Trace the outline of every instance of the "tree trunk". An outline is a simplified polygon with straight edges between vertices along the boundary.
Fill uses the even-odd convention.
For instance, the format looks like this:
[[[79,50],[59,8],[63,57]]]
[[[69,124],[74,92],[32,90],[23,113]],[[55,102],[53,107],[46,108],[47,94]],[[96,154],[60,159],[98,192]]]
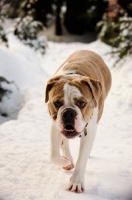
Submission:
[[[60,13],[61,15],[61,10],[62,0],[57,0],[56,4],[57,6],[56,15],[55,28],[55,34],[58,35],[62,35],[62,31],[61,20]]]
[[[87,0],[67,0],[67,9],[64,21],[64,24],[69,32],[69,33],[81,35],[84,33],[85,29],[86,18],[87,10]]]

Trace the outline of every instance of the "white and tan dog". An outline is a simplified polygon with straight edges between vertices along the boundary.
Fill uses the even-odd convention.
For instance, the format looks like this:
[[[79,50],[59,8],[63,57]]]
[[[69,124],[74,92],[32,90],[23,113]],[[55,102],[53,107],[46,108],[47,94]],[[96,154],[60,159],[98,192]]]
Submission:
[[[83,50],[74,53],[64,62],[55,74],[53,78],[49,80],[47,84],[46,91],[45,102],[48,103],[48,107],[49,113],[52,119],[51,134],[51,161],[57,165],[61,166],[66,170],[71,170],[74,166],[73,160],[70,152],[68,140],[77,136],[82,135],[79,154],[77,162],[67,190],[74,192],[80,193],[84,191],[84,174],[87,162],[95,137],[97,126],[103,112],[104,102],[109,91],[111,86],[111,75],[109,69],[99,55],[91,51]],[[60,153],[60,147],[62,151],[62,156]]]

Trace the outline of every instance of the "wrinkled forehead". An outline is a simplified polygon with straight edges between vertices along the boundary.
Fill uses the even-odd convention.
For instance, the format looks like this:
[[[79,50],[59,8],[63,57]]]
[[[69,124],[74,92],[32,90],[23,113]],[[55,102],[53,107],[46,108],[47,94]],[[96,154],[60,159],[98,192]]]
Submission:
[[[76,99],[83,97],[83,95],[77,86],[71,85],[67,83],[64,85],[64,99],[65,105],[67,105],[73,103],[73,100]]]
[[[50,93],[50,95],[53,101],[58,100],[62,101],[63,99],[63,102],[66,104],[64,105],[73,103],[73,101],[74,99],[78,99],[83,98],[91,100],[92,98],[91,90],[90,90],[86,84],[78,82],[79,81],[72,80],[68,81],[64,80],[60,80],[62,81],[58,81],[54,86]]]

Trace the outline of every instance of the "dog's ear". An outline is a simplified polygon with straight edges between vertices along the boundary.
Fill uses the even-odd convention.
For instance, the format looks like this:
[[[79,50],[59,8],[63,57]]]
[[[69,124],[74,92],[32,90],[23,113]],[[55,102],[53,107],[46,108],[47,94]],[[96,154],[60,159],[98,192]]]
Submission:
[[[83,77],[82,80],[90,89],[94,98],[95,103],[95,107],[96,107],[100,98],[102,91],[102,86],[100,82],[100,81],[85,77]]]
[[[47,83],[45,95],[45,103],[47,103],[49,99],[49,93],[52,88],[57,81],[63,76],[61,74],[60,76],[56,76],[56,77],[50,79]]]

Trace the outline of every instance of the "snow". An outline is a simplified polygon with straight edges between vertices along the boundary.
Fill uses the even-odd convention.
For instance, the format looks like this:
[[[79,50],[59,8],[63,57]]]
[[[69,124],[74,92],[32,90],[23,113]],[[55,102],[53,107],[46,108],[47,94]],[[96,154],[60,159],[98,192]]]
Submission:
[[[4,47],[0,47],[0,59],[1,63],[0,70],[0,76],[4,76],[8,81],[14,81],[15,84],[12,83],[10,86],[6,84],[5,88],[10,90],[10,89],[14,91],[11,95],[7,95],[9,96],[9,98],[5,97],[4,96],[3,103],[0,103],[0,111],[7,113],[8,113],[8,119],[12,118],[16,118],[18,112],[24,105],[29,98],[34,98],[32,97],[39,93],[43,94],[44,92],[44,84],[45,84],[48,77],[44,71],[41,67],[41,64],[35,52],[30,49],[29,47],[25,46],[16,38],[12,35],[11,36],[10,34],[9,39],[10,50]],[[5,118],[0,116],[0,123],[6,120]]]
[[[4,117],[0,116],[0,177],[0,200],[51,200],[55,199],[60,200],[70,200],[74,199],[79,200],[85,199],[94,200],[132,200],[132,149],[131,151],[132,143],[132,78],[132,59],[128,59],[123,65],[116,68],[112,68],[115,59],[104,53],[110,52],[110,47],[99,41],[88,44],[78,43],[59,43],[50,42],[46,53],[43,57],[37,54],[30,48],[20,43],[15,37],[10,34],[9,39],[10,49],[0,47],[0,75],[16,83],[17,87],[13,84],[3,86],[14,91],[0,102],[0,111],[7,112],[9,116],[5,119]],[[87,49],[92,50],[100,54],[110,68],[112,73],[113,81],[112,87],[109,95],[106,101],[103,115],[98,127],[96,138],[87,166],[85,174],[85,192],[81,194],[77,194],[66,191],[65,189],[72,174],[72,171],[67,172],[56,166],[50,162],[49,157],[50,143],[49,138],[50,120],[44,100],[44,93],[47,80],[53,75],[56,70],[69,55],[78,49]],[[80,137],[70,141],[71,150],[75,161],[77,160]]]

